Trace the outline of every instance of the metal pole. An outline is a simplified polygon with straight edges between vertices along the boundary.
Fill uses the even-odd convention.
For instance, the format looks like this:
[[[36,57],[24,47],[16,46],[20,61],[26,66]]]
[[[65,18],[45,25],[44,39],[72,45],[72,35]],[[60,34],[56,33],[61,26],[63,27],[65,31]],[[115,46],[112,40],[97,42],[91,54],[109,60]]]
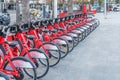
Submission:
[[[43,5],[43,18],[46,18],[46,7],[47,6]]]
[[[54,18],[57,18],[57,0],[54,0]]]
[[[46,0],[45,1],[45,3],[43,5],[43,17],[45,20],[46,16]]]
[[[104,0],[104,15],[105,19],[107,15],[107,9],[106,11],[107,5],[106,6],[107,1],[105,0]]]
[[[17,0],[16,3],[16,23],[18,23],[19,24],[21,20],[20,17],[20,8],[19,4],[20,4],[19,0]]]

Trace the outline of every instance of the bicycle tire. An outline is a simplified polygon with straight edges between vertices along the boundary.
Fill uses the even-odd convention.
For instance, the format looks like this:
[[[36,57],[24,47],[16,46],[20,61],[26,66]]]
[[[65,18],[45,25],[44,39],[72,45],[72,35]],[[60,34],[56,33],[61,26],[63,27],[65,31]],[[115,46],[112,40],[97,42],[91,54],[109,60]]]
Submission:
[[[59,37],[67,41],[69,49],[69,53],[70,52],[74,49],[74,41],[72,37],[68,35],[64,34],[65,35],[62,35]],[[65,36],[65,38],[63,37],[61,36]],[[70,38],[72,39],[69,39]]]
[[[76,30],[80,30],[82,33],[82,40],[80,41],[83,41],[85,39],[86,35],[86,31],[80,27],[76,28]]]
[[[21,71],[23,69],[23,72],[26,67],[28,69],[28,67],[31,67],[31,69],[33,71],[33,74],[32,77],[29,78],[33,78],[32,80],[36,80],[36,71],[35,71],[35,67],[34,64],[30,60],[23,57],[20,57],[20,56],[19,57],[11,58],[11,61],[13,63],[14,66],[17,66],[16,68],[18,70],[18,68],[20,68]],[[15,64],[16,61],[22,61],[20,64],[22,63],[23,64],[24,63],[24,67],[17,67],[21,65],[17,65],[17,64]],[[8,70],[10,69],[9,62],[8,61],[5,64],[3,69],[9,68]],[[14,76],[17,80],[26,80],[26,79],[21,79],[21,76],[23,78],[23,74],[22,73],[20,73],[20,77],[19,78],[15,76]],[[29,66],[26,65],[25,63],[29,63]],[[23,66],[22,64],[21,66]],[[24,62],[26,62],[24,63]],[[17,62],[18,63],[18,62]],[[27,67],[26,66],[27,66]],[[11,70],[12,71],[12,70]]]
[[[79,37],[79,42],[81,42],[83,40],[84,36],[84,30],[79,28],[80,27],[75,28],[75,30],[77,30],[81,32],[80,36]]]
[[[79,41],[79,39],[78,35],[72,32],[68,32],[70,33],[65,34],[71,36],[73,39],[74,43],[74,47],[76,47],[78,45]]]
[[[74,32],[76,31],[76,29],[75,28],[72,32],[78,35],[79,41],[79,43],[82,39],[82,32],[79,30],[77,30],[78,32]]]
[[[31,49],[24,55],[26,58],[27,54],[30,54],[32,57],[34,61],[34,64],[38,67],[36,68],[36,74],[38,75],[36,76],[38,80],[40,78],[44,77],[48,72],[49,71],[49,61],[47,55],[44,52],[38,49]],[[46,61],[46,64],[43,65],[43,64],[42,65],[39,62],[41,62],[41,60],[43,60],[44,59]],[[42,73],[41,69],[42,67],[45,67],[45,71]],[[31,75],[28,73],[25,70],[26,74],[28,74],[30,77]],[[40,56],[40,55],[37,54],[41,54],[41,57],[37,57]],[[44,58],[42,58],[42,55],[44,56]],[[34,54],[32,54],[32,52],[34,52]],[[33,57],[34,56],[36,55],[36,57]],[[40,72],[38,73],[39,70]],[[37,70],[37,69],[39,69]],[[37,52],[37,53],[36,53]],[[30,53],[31,53],[31,54]]]
[[[68,41],[67,43],[67,41],[63,39],[58,37],[59,38],[55,38],[50,42],[52,42],[58,46],[61,54],[61,59],[67,56],[69,51]],[[53,41],[58,40],[62,42],[65,42],[65,44],[59,43],[56,42],[56,43]]]
[[[2,72],[0,72],[0,80],[9,80],[11,79],[7,76],[8,75]]]
[[[56,66],[60,62],[60,59],[61,59],[61,54],[60,53],[59,47],[56,45],[50,42],[43,43],[43,45],[39,46],[39,49],[44,51],[45,53],[47,54],[49,61],[49,65],[50,67]],[[53,50],[54,51],[57,52],[53,55],[53,53],[50,50],[47,50],[47,53],[46,53],[46,50],[45,51],[43,50],[43,46],[45,48],[45,46],[47,46],[47,45],[50,46],[52,48],[52,47],[55,47],[57,50]],[[53,59],[52,58],[54,58],[57,61],[53,62]],[[55,54],[58,54],[55,56]],[[46,48],[46,49],[48,49]],[[50,45],[51,45],[51,46]],[[43,63],[44,64],[44,63]]]

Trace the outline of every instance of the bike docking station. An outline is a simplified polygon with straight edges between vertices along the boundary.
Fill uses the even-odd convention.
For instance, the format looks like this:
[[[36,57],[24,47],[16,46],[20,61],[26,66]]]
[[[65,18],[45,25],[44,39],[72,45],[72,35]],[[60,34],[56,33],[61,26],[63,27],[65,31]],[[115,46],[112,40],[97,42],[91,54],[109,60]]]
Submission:
[[[0,75],[0,80],[2,76],[2,78],[6,78],[6,80],[12,80],[6,75],[11,75],[14,80],[27,80],[26,77],[26,76],[31,77],[28,79],[35,80],[44,77],[49,71],[50,67],[53,67],[57,65],[63,58],[67,57],[72,50],[81,42],[93,31],[100,25],[100,21],[94,17],[94,13],[96,13],[96,11],[92,11],[90,7],[89,6],[87,10],[87,6],[84,4],[81,11],[74,12],[72,15],[70,15],[66,12],[59,15],[59,18],[55,18],[42,20],[33,21],[29,23],[25,22],[20,25],[17,25],[15,24],[4,27],[4,26],[0,28]],[[13,34],[11,35],[8,34]],[[42,69],[41,67],[42,65]]]

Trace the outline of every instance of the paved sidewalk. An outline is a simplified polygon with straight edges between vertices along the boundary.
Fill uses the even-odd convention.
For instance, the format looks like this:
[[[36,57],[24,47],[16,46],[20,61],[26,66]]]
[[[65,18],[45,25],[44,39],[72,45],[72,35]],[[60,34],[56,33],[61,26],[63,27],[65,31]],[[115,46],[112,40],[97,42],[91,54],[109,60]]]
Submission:
[[[55,67],[51,68],[49,72],[44,78],[40,79],[41,80],[120,80],[120,13],[109,13],[108,18],[109,19],[104,19],[104,16],[100,14],[97,14],[96,17],[100,19],[101,23],[101,25],[93,32],[82,42],[64,59]]]

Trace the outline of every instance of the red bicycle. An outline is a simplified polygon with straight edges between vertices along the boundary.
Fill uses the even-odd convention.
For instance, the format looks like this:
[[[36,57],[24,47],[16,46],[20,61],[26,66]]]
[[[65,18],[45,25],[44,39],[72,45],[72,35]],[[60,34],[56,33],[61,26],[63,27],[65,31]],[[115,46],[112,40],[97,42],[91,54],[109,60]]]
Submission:
[[[31,42],[30,46],[33,42],[34,44],[32,45],[36,45],[34,47],[39,49],[45,52],[48,57],[49,61],[49,66],[51,67],[57,65],[59,63],[61,56],[58,46],[57,46],[54,44],[49,42],[45,42],[41,39],[40,34],[38,31],[40,30],[38,29],[33,28],[35,29],[31,29],[34,27],[29,28],[28,24],[25,25],[27,26],[25,26],[28,31],[27,34],[26,33],[24,38],[28,38],[26,39],[30,40],[29,36],[33,35],[34,37],[35,38],[31,40]],[[32,26],[31,24],[30,26]],[[20,35],[22,35],[21,33]]]
[[[71,36],[67,35],[65,33],[64,31],[63,28],[60,28],[58,24],[55,24],[56,23],[56,19],[52,19],[52,20],[47,20],[45,24],[49,24],[47,25],[48,26],[47,29],[49,29],[50,32],[49,34],[51,34],[51,38],[52,38],[52,40],[56,40],[56,37],[57,39],[59,38],[59,39],[66,41],[66,46],[67,48],[66,49],[67,50],[66,53],[68,53],[71,52],[73,49],[74,48],[73,38]],[[57,28],[53,27],[56,26]],[[59,45],[58,45],[59,46]],[[65,52],[65,51],[64,52]],[[62,53],[61,53],[62,54]],[[66,55],[67,55],[67,54]]]
[[[48,20],[45,21],[39,21],[37,25],[36,24],[32,25],[36,27],[36,26],[39,25],[38,32],[37,34],[39,35],[39,38],[42,38],[42,41],[44,41],[44,42],[49,42],[55,45],[57,45],[59,47],[59,50],[61,54],[61,57],[60,58],[64,58],[65,56],[67,56],[69,47],[68,47],[67,41],[59,37],[57,37],[57,34],[55,33],[57,31],[48,22]],[[40,24],[40,25],[39,24]]]
[[[25,24],[21,25],[20,27],[16,25],[12,25],[8,27],[8,30],[9,34],[13,33],[11,34],[13,35],[7,35],[7,40],[10,41],[17,41],[19,45],[19,47],[15,48],[17,47],[13,48],[13,49],[15,52],[17,48],[19,50],[19,54],[13,54],[16,56],[22,56],[28,59],[33,62],[36,67],[36,70],[35,68],[37,75],[36,73],[37,79],[38,79],[44,76],[48,73],[49,67],[49,63],[48,58],[44,52],[38,49],[32,48],[28,46],[28,43],[27,38],[26,38],[24,33],[26,32],[24,29]],[[25,69],[25,73],[29,76],[31,77],[33,76],[30,72],[29,74]],[[45,63],[44,65],[40,62],[44,62]],[[32,38],[34,37],[29,37]]]
[[[2,27],[2,29],[0,29],[0,40],[1,38],[0,45],[0,71],[6,74],[14,76],[15,79],[20,80],[25,80],[29,78],[33,79],[31,80],[36,80],[36,73],[34,64],[29,60],[23,57],[15,56],[14,56],[12,51],[13,47],[14,47],[19,43],[15,42],[10,42],[5,39],[6,35],[5,31],[5,27]],[[32,74],[32,77],[27,76],[25,73],[25,71]]]
[[[71,26],[62,25],[58,24],[62,22],[62,19],[60,22],[60,18],[56,18],[55,21],[54,28],[56,28],[57,29],[59,34],[60,34],[61,37],[62,35],[72,37],[74,39],[72,39],[74,43],[73,42],[74,46],[77,45],[79,40],[78,35],[72,32],[68,31],[68,27],[69,27]],[[73,49],[72,47],[70,51],[74,50]]]

